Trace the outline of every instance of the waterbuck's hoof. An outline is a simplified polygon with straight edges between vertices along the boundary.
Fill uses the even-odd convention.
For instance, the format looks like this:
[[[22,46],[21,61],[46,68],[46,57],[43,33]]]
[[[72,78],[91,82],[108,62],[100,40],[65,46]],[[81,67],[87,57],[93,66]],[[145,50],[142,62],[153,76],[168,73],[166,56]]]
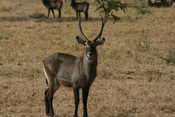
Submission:
[[[48,117],[54,117],[54,113],[46,113]]]
[[[78,117],[78,115],[73,115],[73,117]]]
[[[86,114],[84,114],[83,117],[88,117],[88,115]]]

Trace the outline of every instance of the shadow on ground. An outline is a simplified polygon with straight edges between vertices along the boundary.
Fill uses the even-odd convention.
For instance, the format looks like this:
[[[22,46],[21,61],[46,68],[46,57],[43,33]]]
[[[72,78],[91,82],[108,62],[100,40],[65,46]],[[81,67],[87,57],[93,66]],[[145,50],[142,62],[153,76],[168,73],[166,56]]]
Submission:
[[[126,114],[125,113],[121,113],[121,114],[109,116],[105,116],[108,117],[136,117],[134,115]],[[63,116],[55,115],[55,117],[61,117]],[[68,117],[73,117],[69,115],[70,116],[65,116]],[[95,116],[98,117],[100,116]],[[63,117],[65,117],[64,115]]]
[[[6,22],[4,21],[15,22],[28,21],[43,22],[73,22],[77,21],[77,18],[75,17],[66,17],[58,18],[52,19],[54,18],[48,18],[42,14],[35,14],[31,15],[27,17],[9,16],[4,17],[0,17],[0,21],[2,22],[2,21]],[[88,21],[93,22],[93,21],[97,21],[101,20],[101,18],[95,17],[90,17]],[[112,20],[111,18],[110,20]]]
[[[107,116],[110,117],[136,117],[132,114],[125,113],[121,113],[117,115]]]

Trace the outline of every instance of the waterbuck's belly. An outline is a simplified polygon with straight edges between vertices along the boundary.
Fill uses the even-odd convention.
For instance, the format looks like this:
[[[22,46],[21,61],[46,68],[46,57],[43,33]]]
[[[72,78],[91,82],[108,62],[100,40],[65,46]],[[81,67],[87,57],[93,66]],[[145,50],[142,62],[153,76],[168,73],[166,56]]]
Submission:
[[[55,8],[60,8],[60,4],[56,3],[52,3],[54,2],[50,3],[49,7],[50,5],[50,8],[57,9]]]
[[[81,77],[83,78],[79,78],[75,79],[75,82],[76,86],[80,87],[78,88],[83,88],[89,86],[89,82],[90,83],[86,78],[87,77]]]
[[[68,87],[72,86],[72,77],[71,79],[72,75],[73,68],[69,67],[71,68],[63,68],[58,72],[56,78],[57,76],[57,81],[58,79],[59,83],[65,86],[69,86]]]
[[[59,84],[63,86],[70,87],[71,87],[75,86],[80,88],[84,88],[89,86],[89,82],[85,79],[77,79],[76,81],[70,80],[65,80],[65,78],[59,77],[58,80],[59,80]]]
[[[73,86],[72,82],[67,81],[63,79],[64,80],[59,80],[60,85],[62,85],[68,87],[72,87]]]
[[[73,85],[79,87],[80,88],[87,87],[87,84],[88,86],[90,82],[89,82],[85,76],[74,75],[75,72],[65,72],[67,71],[63,72],[57,75],[57,79],[61,85],[67,86],[68,87],[72,87]]]
[[[60,84],[66,86],[71,87],[72,85],[72,75],[74,71],[74,64],[73,63],[69,64],[62,62],[64,63],[60,64],[60,70],[59,68],[56,76],[56,77]]]
[[[72,87],[75,86],[81,88],[83,88],[88,86],[92,83],[84,76],[75,76],[72,74],[67,72],[66,74],[66,72],[64,73],[61,75],[62,74],[57,75],[57,79],[61,85],[68,87]]]

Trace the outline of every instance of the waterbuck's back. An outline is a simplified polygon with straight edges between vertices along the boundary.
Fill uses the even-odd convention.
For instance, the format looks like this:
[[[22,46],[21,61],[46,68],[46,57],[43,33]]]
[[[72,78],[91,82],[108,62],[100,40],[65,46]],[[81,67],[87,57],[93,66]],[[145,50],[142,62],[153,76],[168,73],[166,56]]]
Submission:
[[[79,63],[79,58],[78,58],[75,56],[67,54],[61,53],[56,53],[54,54],[49,56],[44,59],[43,62],[46,73],[48,76],[52,76],[49,78],[53,79],[55,79],[55,78],[59,81],[61,81],[67,83],[72,83],[72,77],[75,72],[77,67]],[[49,80],[51,79],[47,79]]]
[[[78,11],[86,11],[88,9],[89,5],[88,3],[84,2],[82,3],[77,3],[77,7],[76,7]]]
[[[46,8],[54,8],[52,9],[60,8],[62,4],[62,0],[42,0],[43,3]]]

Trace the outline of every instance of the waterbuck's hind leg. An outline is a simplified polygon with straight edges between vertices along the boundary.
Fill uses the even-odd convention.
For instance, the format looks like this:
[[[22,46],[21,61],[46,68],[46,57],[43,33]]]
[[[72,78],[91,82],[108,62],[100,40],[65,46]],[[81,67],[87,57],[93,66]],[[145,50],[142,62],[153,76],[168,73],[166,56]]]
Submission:
[[[49,116],[54,117],[53,101],[53,97],[55,92],[58,90],[59,86],[59,84],[53,83],[51,83],[53,84],[48,86],[50,86],[47,90],[46,88],[45,95],[45,99],[44,97],[45,101],[45,106],[46,114]]]
[[[46,114],[49,116],[53,117],[54,116],[53,103],[52,105],[53,99],[53,97],[50,93],[49,87],[47,90],[46,88],[44,100],[45,102],[45,106]]]
[[[83,14],[85,14],[85,20],[88,20],[88,11],[87,11]]]
[[[83,88],[82,92],[83,98],[83,117],[88,117],[88,113],[87,106],[89,91],[89,87],[85,87],[87,88]]]
[[[74,97],[75,105],[75,109],[74,116],[72,117],[78,117],[78,113],[79,99],[79,88],[73,88]]]
[[[81,12],[79,12],[78,15],[78,19],[81,18]]]
[[[84,10],[85,20],[88,20],[88,16],[89,6],[88,4],[87,7],[85,11]]]
[[[45,90],[44,95],[45,106],[46,114],[50,117],[54,117],[53,101],[53,98],[54,94],[58,89],[60,85],[58,81],[55,77],[56,75],[52,72],[50,72],[50,70],[48,66],[46,65],[44,65],[44,72],[46,79],[46,80],[48,84],[48,88]]]
[[[48,8],[48,17],[49,19],[50,12],[50,8]]]
[[[45,95],[44,99],[45,103],[45,110],[47,115],[53,117],[54,115],[52,104],[53,97],[49,97],[48,95],[49,91],[49,89],[46,89],[45,91]]]
[[[54,9],[51,9],[53,16],[54,19],[55,17]]]
[[[61,18],[61,8],[59,8],[58,10],[59,16],[58,14],[58,18]]]
[[[48,116],[49,110],[49,101],[47,97],[48,89],[46,89],[44,93],[44,97],[45,105],[45,111]]]
[[[76,19],[80,18],[79,17],[79,13],[80,12],[76,11]]]
[[[58,18],[61,18],[61,12],[63,4],[61,1],[60,6],[58,9],[58,14],[59,12]]]

